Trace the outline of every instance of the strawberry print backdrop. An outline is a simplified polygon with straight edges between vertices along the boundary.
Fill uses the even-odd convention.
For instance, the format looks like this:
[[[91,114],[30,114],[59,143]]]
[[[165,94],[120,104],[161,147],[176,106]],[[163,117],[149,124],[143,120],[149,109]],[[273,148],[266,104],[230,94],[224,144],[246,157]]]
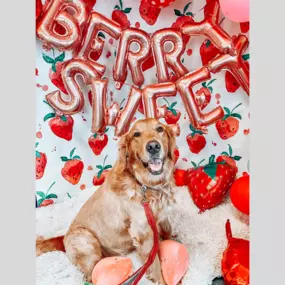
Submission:
[[[36,192],[38,205],[44,206],[62,201],[78,194],[85,189],[102,183],[117,158],[117,144],[118,140],[114,135],[113,127],[108,128],[104,135],[91,134],[91,119],[92,115],[89,90],[85,88],[85,107],[81,113],[70,116],[56,116],[54,111],[45,100],[46,94],[59,89],[67,93],[59,76],[62,63],[72,57],[70,52],[61,52],[55,49],[48,52],[43,49],[41,41],[37,40],[36,69],[36,106],[37,110],[36,123]],[[179,94],[175,97],[158,99],[159,105],[167,105],[168,109],[166,123],[170,124],[178,122],[182,131],[177,140],[177,145],[179,149],[179,157],[176,166],[181,169],[185,169],[208,162],[210,157],[227,156],[230,163],[235,163],[238,168],[238,177],[249,171],[249,97],[229,73],[223,71],[217,74],[212,74],[212,79],[203,83],[195,88],[195,93],[205,95],[207,104],[201,107],[206,111],[218,105],[223,106],[225,113],[225,117],[208,128],[209,132],[205,135],[191,126]],[[93,9],[114,20],[123,26],[137,27],[151,33],[159,29],[167,27],[178,27],[188,21],[192,21],[191,16],[196,21],[201,21],[204,16],[203,8],[207,2],[203,0],[178,0],[168,7],[162,9],[159,14],[155,11],[148,11],[147,16],[139,0],[98,0]],[[130,75],[120,91],[115,89],[112,77],[112,73],[118,42],[101,33],[101,37],[105,38],[104,51],[98,62],[106,66],[105,77],[109,79],[108,89],[109,103],[118,102],[123,107],[132,84]],[[190,71],[197,69],[215,56],[218,52],[211,42],[202,36],[183,39],[188,42],[182,60]],[[249,27],[246,23],[242,24],[234,23],[228,20],[221,14],[220,21],[223,28],[231,35],[237,35],[244,32],[248,37]],[[151,61],[146,61],[143,66],[145,78],[145,85],[157,83],[156,70]],[[249,63],[249,50],[242,57]],[[136,119],[144,118],[143,114],[136,112]]]

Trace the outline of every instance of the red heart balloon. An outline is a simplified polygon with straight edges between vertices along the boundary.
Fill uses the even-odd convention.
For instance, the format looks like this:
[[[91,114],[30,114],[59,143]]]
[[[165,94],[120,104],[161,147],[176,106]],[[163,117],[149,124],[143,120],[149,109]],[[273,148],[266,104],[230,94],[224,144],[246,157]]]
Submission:
[[[243,239],[233,238],[229,219],[226,224],[226,233],[228,240],[228,246],[223,254],[223,258],[221,263],[222,267],[222,272],[225,284],[228,285],[249,285],[249,241]]]

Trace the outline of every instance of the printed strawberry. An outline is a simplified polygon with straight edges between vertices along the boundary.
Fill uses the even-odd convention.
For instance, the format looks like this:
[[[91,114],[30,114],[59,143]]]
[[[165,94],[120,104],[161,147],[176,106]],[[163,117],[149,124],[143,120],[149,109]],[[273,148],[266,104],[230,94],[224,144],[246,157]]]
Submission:
[[[42,54],[44,61],[52,65],[52,66],[49,73],[49,77],[52,83],[63,92],[66,94],[68,94],[68,93],[64,85],[61,75],[61,71],[63,67],[64,63],[63,63],[65,56],[65,52],[61,53],[59,56],[55,57],[54,49],[52,49],[53,53],[53,58],[50,57],[44,54]]]
[[[189,7],[192,2],[188,2],[190,3],[186,4],[183,10],[183,14],[180,10],[174,9],[174,12],[177,17],[178,15],[178,17],[171,27],[178,30],[179,31],[181,31],[181,29],[184,25],[195,22],[193,18],[194,16],[192,12],[187,12],[187,11]],[[190,36],[183,34],[182,36],[184,44],[185,45],[187,44],[190,39]]]
[[[55,135],[68,141],[70,141],[72,138],[73,129],[74,121],[72,117],[68,115],[56,115],[56,113],[52,112],[53,113],[49,113],[44,117],[44,121],[46,121],[52,118],[53,119],[49,121],[49,125],[51,130]],[[46,101],[42,101],[45,103],[51,107],[49,103]]]
[[[40,152],[36,150],[35,155],[36,153],[36,179],[39,179],[43,177],[45,169],[47,162],[47,157],[45,153]],[[39,143],[37,141],[36,145],[36,149]]]
[[[142,18],[148,25],[154,25],[156,22],[161,10],[160,8],[157,8],[150,4],[148,0],[141,0],[139,11]]]
[[[220,162],[215,162],[215,155],[211,155],[209,159],[209,163],[203,166],[196,165],[193,161],[192,164],[195,167],[187,171],[186,180],[188,187],[189,191],[194,203],[200,210],[202,212],[208,209],[212,208],[221,203],[227,193],[235,178],[235,172],[231,166],[224,161]]]
[[[240,28],[242,33],[247,33],[249,31],[250,27],[250,22],[242,22],[244,23],[240,23]]]
[[[107,130],[108,132],[108,127],[105,131],[105,133],[103,134],[94,133],[90,138],[89,136],[88,143],[89,145],[95,155],[100,155],[103,150],[107,144],[108,142],[108,137],[106,134]]]
[[[203,65],[207,65],[209,61],[210,61],[216,57],[219,53],[219,49],[218,49],[214,46],[210,40],[205,40],[201,46],[200,49],[201,60]]]
[[[174,164],[176,164],[178,160],[180,155],[179,150],[180,149],[176,148],[174,150],[174,155],[175,159]]]
[[[189,126],[192,133],[187,135],[186,140],[188,145],[191,152],[197,154],[204,148],[206,144],[206,140],[203,134],[200,130],[196,130],[191,124]]]
[[[173,176],[175,181],[176,186],[182,186],[186,185],[185,180],[185,176],[186,178],[187,171],[182,169],[175,169],[174,174],[173,172]]]
[[[202,110],[210,103],[211,99],[211,94],[213,91],[213,89],[211,85],[216,79],[213,79],[208,82],[209,83],[203,82],[202,85],[203,87],[196,91],[196,97],[195,95],[196,101],[198,105],[201,109]]]
[[[236,166],[236,161],[238,161],[242,158],[239,156],[233,156],[233,152],[232,148],[230,144],[228,144],[229,150],[228,152],[222,152],[220,156],[217,157],[216,162],[220,162],[224,161],[232,167],[234,171],[234,173],[237,173],[238,171],[237,164]]]
[[[240,86],[240,85],[232,74],[231,72],[227,71],[226,70],[225,77],[226,88],[229,93],[234,93]],[[246,60],[249,58],[249,54],[245,54],[244,56],[243,54],[243,59]],[[249,65],[248,61],[243,62],[246,64],[249,69]]]
[[[172,104],[169,103],[167,99],[163,98],[163,100],[167,103],[167,107],[165,106],[166,108],[165,115],[164,117],[167,124],[176,124],[180,118],[181,114],[180,111],[179,111],[173,108],[177,105],[177,102],[173,102]]]
[[[75,148],[70,152],[70,156],[69,158],[64,156],[60,159],[64,162],[65,162],[64,166],[61,171],[61,174],[63,177],[65,179],[70,183],[74,185],[76,185],[79,181],[81,177],[83,171],[84,165],[82,161],[81,160],[80,156],[76,155],[77,156],[73,156],[76,148]]]
[[[225,140],[233,136],[238,132],[239,128],[239,120],[243,119],[242,118],[240,114],[236,113],[234,113],[234,110],[238,108],[243,103],[239,103],[231,112],[227,107],[224,107],[224,109],[226,113],[224,117],[216,122],[216,128],[218,132],[220,137],[224,140]]]
[[[98,186],[98,185],[102,185],[104,183],[105,179],[107,176],[110,170],[107,170],[113,167],[111,166],[113,165],[105,165],[106,161],[106,160],[108,156],[107,156],[104,158],[103,165],[96,165],[96,169],[97,168],[99,169],[98,173],[94,176],[93,181],[93,185]]]
[[[124,10],[122,0],[119,0],[119,5],[116,5],[112,14],[112,20],[118,23],[121,27],[125,29],[126,28],[130,27],[130,23],[128,19],[126,14],[130,13],[132,9],[133,8],[125,8]]]
[[[41,207],[50,205],[54,203],[55,202],[51,199],[56,199],[58,198],[56,194],[49,193],[51,188],[53,187],[56,182],[53,182],[46,192],[47,193],[45,193],[41,191],[37,191],[36,193],[40,198],[37,202],[37,207]]]

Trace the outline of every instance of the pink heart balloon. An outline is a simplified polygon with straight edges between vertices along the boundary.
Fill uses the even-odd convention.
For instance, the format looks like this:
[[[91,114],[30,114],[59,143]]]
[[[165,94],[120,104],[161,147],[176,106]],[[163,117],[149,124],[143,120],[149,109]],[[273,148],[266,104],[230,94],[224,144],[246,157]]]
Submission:
[[[220,0],[220,4],[221,10],[225,16],[226,17],[230,20],[236,22],[248,22],[249,20],[249,0]]]
[[[98,262],[94,268],[92,274],[92,283],[96,285],[118,285],[120,284],[128,278],[132,273],[132,263],[131,259],[122,257],[107,257]]]
[[[177,285],[182,278],[186,272],[189,264],[189,256],[186,247],[182,244],[172,240],[166,240],[160,243],[159,254],[162,269],[162,273],[165,281],[167,285]]]

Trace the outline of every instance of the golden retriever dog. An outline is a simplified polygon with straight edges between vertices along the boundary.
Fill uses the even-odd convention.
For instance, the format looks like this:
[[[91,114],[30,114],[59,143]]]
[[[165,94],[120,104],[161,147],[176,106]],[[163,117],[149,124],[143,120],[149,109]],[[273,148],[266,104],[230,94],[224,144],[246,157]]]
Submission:
[[[167,239],[171,237],[171,227],[168,220],[169,205],[175,202],[173,197],[174,185],[173,175],[174,159],[174,151],[176,143],[174,130],[169,126],[165,125],[154,119],[144,119],[136,122],[128,133],[120,139],[119,144],[118,158],[114,166],[108,175],[104,183],[89,199],[83,206],[72,223],[63,241],[66,253],[71,262],[79,267],[90,283],[94,266],[104,257],[111,256],[126,255],[135,249],[138,253],[142,262],[145,263],[153,245],[153,234],[148,222],[141,202],[143,198],[142,186],[146,186],[146,197],[150,204],[157,222],[157,226],[161,237]],[[147,278],[160,284],[165,284],[162,276],[159,258],[157,257],[147,273]],[[52,247],[48,241],[39,241],[37,254],[51,250]],[[59,245],[55,245],[53,250],[60,249]]]

